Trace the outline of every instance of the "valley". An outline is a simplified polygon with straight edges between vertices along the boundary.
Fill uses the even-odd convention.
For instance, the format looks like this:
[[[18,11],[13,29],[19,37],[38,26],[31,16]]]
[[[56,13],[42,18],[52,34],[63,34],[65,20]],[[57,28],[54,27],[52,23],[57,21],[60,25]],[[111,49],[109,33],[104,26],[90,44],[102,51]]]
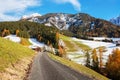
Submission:
[[[63,0],[0,0],[0,80],[120,80],[120,0]]]
[[[81,79],[90,80],[108,80],[108,78],[111,78],[115,76],[115,74],[110,74],[110,71],[118,73],[119,67],[118,69],[120,47],[117,43],[120,39],[120,27],[116,25],[111,23],[108,21],[96,18],[84,13],[73,14],[57,13],[48,13],[50,14],[42,15],[33,15],[29,17],[25,17],[25,15],[20,21],[8,22],[0,22],[0,37],[1,35],[0,47],[1,51],[0,55],[1,61],[0,70],[0,76],[4,76],[0,79],[5,80],[3,79],[12,80],[14,77],[14,80],[24,80],[22,79],[39,80],[40,76],[42,80],[47,80],[50,78],[51,80],[56,79],[58,80],[63,79],[67,79],[71,80],[75,79],[77,80]],[[22,70],[15,66],[22,66]],[[113,67],[115,67],[115,71],[111,71]],[[52,70],[54,74],[49,74]],[[71,77],[68,76],[67,73],[70,73]],[[17,63],[21,63],[20,65],[17,65]],[[19,73],[19,70],[22,72],[24,73]],[[7,75],[9,76],[5,78],[6,74]],[[47,68],[48,64],[49,64],[48,70]],[[56,77],[54,78],[50,77],[52,76]],[[5,63],[2,62],[3,59]],[[26,64],[22,63],[25,62],[26,62]],[[111,64],[115,64],[116,65],[111,65]],[[66,70],[67,72],[64,71]],[[73,74],[75,73],[76,75]]]

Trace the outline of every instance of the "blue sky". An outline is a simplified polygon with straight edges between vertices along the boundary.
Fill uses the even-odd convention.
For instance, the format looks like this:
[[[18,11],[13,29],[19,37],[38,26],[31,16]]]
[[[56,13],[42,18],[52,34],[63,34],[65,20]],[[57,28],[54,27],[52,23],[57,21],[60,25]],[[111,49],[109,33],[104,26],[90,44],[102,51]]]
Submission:
[[[59,12],[64,13],[71,13],[73,14],[81,12],[82,13],[86,13],[97,18],[100,18],[108,20],[112,18],[116,17],[120,15],[120,0],[0,0],[0,21],[11,21],[18,20],[22,17],[21,16],[25,15],[29,15],[34,13],[38,13],[42,15],[49,13],[55,13]]]

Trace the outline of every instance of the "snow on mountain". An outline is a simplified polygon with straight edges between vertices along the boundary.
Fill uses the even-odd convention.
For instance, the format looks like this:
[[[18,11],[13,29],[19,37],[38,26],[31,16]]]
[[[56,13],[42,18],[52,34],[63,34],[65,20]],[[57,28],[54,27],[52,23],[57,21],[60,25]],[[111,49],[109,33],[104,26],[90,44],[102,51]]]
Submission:
[[[114,18],[110,19],[110,23],[111,21],[112,23],[120,26],[120,16],[116,17],[118,18]]]
[[[22,16],[21,20],[22,19],[34,18],[38,16],[40,16],[42,15],[38,13],[34,13],[30,15],[26,15]]]
[[[115,25],[114,26],[111,22],[101,19],[95,18],[87,14],[83,13],[72,14],[62,13],[50,13],[40,16],[32,17],[25,19],[20,19],[24,21],[26,20],[27,21],[35,22],[46,25],[47,26],[53,26],[59,29],[60,30],[68,30],[75,34],[77,34],[79,37],[79,34],[86,34],[86,36],[97,36],[102,37],[100,36],[115,37],[119,37],[120,35],[119,30],[118,32],[119,28]],[[117,21],[119,24],[120,20],[119,17]],[[102,34],[101,31],[98,30],[103,30]]]
[[[41,24],[45,24],[47,26],[56,26],[58,29],[63,30],[67,30],[70,26],[74,25],[77,26],[81,25],[83,21],[82,20],[80,16],[78,18],[78,15],[69,14],[59,13],[49,13],[51,14],[47,14],[42,16],[32,17],[24,16],[20,19],[22,20],[26,20],[25,19],[32,22],[37,22]]]

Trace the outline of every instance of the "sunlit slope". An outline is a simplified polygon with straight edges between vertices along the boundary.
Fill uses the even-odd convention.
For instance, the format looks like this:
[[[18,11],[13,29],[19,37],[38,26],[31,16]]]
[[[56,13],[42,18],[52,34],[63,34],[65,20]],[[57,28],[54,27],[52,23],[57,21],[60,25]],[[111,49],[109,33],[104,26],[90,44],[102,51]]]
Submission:
[[[9,40],[4,39],[0,37],[0,72],[3,71],[4,71],[4,69],[12,65],[13,67],[14,65],[14,64],[21,60],[21,59],[32,56],[34,55],[34,51],[32,51],[32,50],[28,48],[23,46],[23,45],[13,42]]]
[[[72,52],[82,50],[87,50],[91,49],[89,46],[84,44],[80,42],[78,42],[69,37],[65,36],[60,34],[60,39],[62,39],[65,44],[66,48],[67,48],[67,52]]]

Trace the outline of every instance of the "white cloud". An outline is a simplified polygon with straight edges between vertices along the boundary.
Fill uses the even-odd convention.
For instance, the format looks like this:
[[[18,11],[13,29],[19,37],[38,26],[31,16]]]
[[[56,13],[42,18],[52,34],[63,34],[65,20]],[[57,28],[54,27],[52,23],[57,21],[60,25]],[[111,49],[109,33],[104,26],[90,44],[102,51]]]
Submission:
[[[2,13],[0,13],[0,21],[14,21],[19,20],[19,16],[14,16],[6,15]]]
[[[37,6],[42,5],[40,4],[41,2],[40,1],[42,0],[0,0],[0,22],[1,20],[5,21],[14,20],[18,20],[18,16],[15,16],[6,14],[6,13],[10,13],[19,14],[25,11],[28,7]]]
[[[79,1],[77,0],[54,0],[55,2],[60,3],[71,3],[77,11],[81,11],[81,5]]]

